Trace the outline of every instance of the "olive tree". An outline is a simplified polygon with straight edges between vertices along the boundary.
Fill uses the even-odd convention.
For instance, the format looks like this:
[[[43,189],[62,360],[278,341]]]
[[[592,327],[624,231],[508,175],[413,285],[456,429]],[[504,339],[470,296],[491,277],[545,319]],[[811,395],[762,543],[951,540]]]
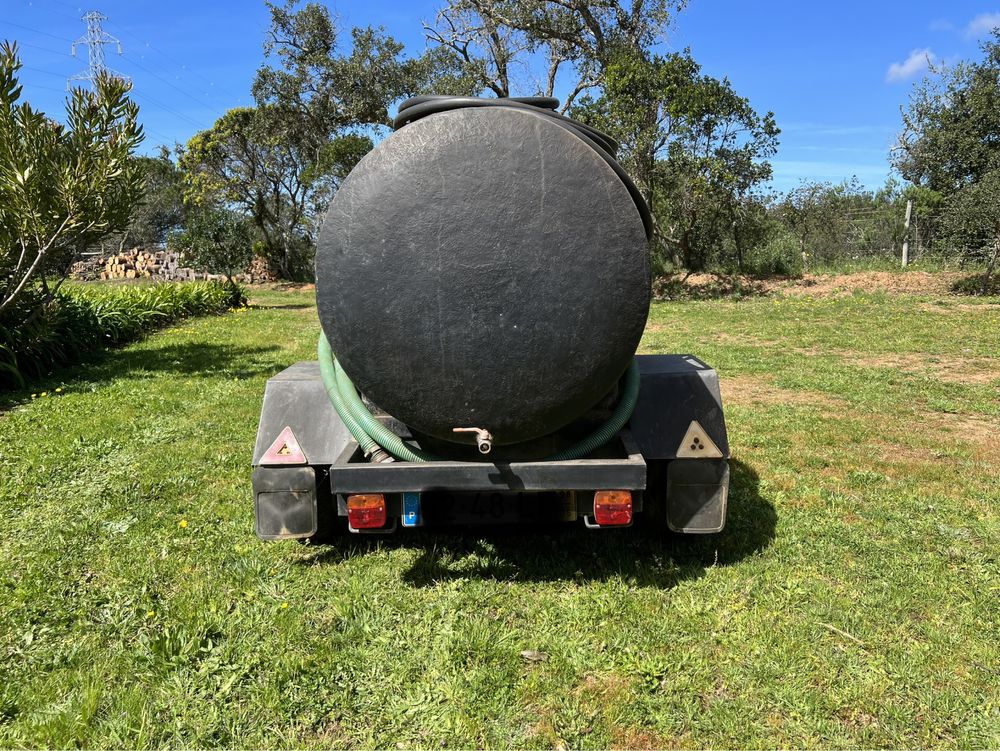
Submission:
[[[235,284],[234,276],[246,270],[253,258],[253,229],[244,216],[231,210],[209,208],[190,212],[184,229],[171,235],[168,244],[182,253],[185,261],[193,266],[210,272],[224,274],[229,284]]]
[[[44,302],[51,299],[80,250],[123,228],[143,193],[142,171],[131,155],[144,136],[137,122],[138,107],[129,99],[130,83],[107,75],[98,79],[93,92],[77,88],[68,97],[65,125],[53,120],[21,100],[22,89],[17,80],[21,65],[15,44],[0,44],[0,314],[12,306],[28,289],[39,288]]]

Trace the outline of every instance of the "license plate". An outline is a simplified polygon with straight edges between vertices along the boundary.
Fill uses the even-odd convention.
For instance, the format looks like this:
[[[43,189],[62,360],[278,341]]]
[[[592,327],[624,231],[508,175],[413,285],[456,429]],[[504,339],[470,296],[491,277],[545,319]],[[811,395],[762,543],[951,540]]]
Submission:
[[[464,525],[545,523],[577,521],[577,507],[575,494],[571,491],[544,493],[496,493],[487,492],[460,494],[424,494],[422,498],[422,515],[426,525]]]

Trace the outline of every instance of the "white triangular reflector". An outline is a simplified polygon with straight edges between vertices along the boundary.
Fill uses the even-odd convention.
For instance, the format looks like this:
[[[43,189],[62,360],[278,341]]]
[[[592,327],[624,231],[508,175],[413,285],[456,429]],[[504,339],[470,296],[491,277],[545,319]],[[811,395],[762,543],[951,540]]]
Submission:
[[[699,422],[696,420],[691,422],[676,452],[676,458],[722,458],[723,454],[718,447],[702,427]]]
[[[260,462],[261,465],[307,464],[307,459],[290,427],[286,426],[264,454]]]

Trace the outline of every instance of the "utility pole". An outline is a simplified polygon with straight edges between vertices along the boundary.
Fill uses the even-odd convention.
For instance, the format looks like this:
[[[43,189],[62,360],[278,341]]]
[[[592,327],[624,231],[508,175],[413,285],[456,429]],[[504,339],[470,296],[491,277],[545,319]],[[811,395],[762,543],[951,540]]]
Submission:
[[[70,78],[67,83],[67,89],[71,88],[74,81],[81,81],[88,82],[92,89],[100,75],[109,75],[129,81],[127,77],[108,68],[105,61],[104,45],[116,45],[118,54],[122,54],[121,41],[103,31],[101,23],[108,18],[97,11],[91,11],[82,16],[82,20],[87,24],[87,34],[71,44],[72,55],[76,57],[76,49],[78,45],[86,45],[88,49],[88,68]]]
[[[911,219],[913,201],[908,199],[906,208],[904,226],[904,236],[902,248],[902,257],[901,262],[902,268],[906,268],[909,261],[909,234]]]

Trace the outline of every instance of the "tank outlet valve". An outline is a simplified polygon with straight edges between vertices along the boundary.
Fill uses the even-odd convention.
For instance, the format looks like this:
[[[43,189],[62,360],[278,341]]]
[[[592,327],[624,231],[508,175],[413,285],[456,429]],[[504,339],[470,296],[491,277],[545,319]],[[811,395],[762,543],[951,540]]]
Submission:
[[[481,428],[473,427],[468,427],[464,428],[453,428],[453,432],[458,433],[475,433],[478,450],[481,454],[485,455],[491,452],[493,444],[493,437],[489,431]]]

